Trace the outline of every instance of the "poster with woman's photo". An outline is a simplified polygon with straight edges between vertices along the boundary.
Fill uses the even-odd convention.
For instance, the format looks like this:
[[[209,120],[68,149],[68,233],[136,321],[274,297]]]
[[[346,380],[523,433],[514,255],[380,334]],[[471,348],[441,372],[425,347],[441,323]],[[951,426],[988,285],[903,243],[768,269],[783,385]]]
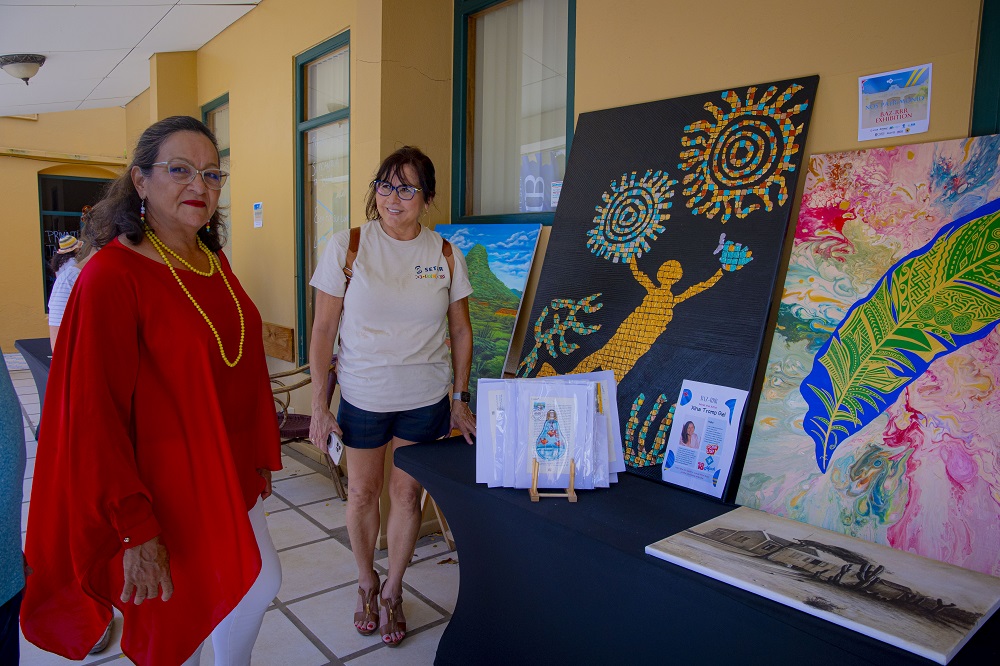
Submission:
[[[662,480],[721,498],[729,475],[738,439],[740,423],[746,402],[747,391],[684,379],[675,412],[662,467]]]

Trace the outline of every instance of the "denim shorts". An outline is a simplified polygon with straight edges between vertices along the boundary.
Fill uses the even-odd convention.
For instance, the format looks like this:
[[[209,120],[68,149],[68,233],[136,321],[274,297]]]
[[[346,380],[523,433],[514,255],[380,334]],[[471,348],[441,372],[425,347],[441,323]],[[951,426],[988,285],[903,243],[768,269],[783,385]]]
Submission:
[[[394,436],[404,440],[416,442],[433,440],[446,436],[450,431],[450,396],[446,395],[437,403],[424,407],[395,412],[373,412],[357,408],[341,398],[337,420],[343,432],[344,444],[350,448],[373,449],[387,444]]]

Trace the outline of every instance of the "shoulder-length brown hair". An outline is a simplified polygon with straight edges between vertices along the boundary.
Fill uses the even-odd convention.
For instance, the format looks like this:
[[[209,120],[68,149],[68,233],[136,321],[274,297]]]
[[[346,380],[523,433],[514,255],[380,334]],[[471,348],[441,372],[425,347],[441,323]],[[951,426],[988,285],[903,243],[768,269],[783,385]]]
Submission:
[[[182,131],[198,132],[210,139],[218,154],[218,143],[210,129],[201,122],[189,116],[172,116],[156,122],[144,131],[138,141],[131,162],[122,174],[108,185],[103,198],[90,210],[90,221],[85,228],[85,235],[95,246],[102,247],[121,234],[134,244],[141,242],[144,234],[139,212],[142,201],[133,184],[131,173],[133,167],[139,167],[146,177],[152,173],[152,164],[157,162],[161,145],[174,133]],[[210,229],[201,228],[197,233],[206,246],[215,253],[222,248],[226,240],[220,212],[217,208],[210,220]]]
[[[403,146],[384,159],[375,175],[374,180],[389,182],[394,175],[401,181],[403,180],[403,170],[406,165],[410,165],[416,173],[419,182],[410,184],[419,187],[426,203],[431,203],[436,193],[436,186],[435,169],[431,159],[418,148],[411,146]],[[376,203],[376,194],[374,186],[370,186],[365,201],[366,206],[365,211],[368,220],[376,220],[380,218]]]

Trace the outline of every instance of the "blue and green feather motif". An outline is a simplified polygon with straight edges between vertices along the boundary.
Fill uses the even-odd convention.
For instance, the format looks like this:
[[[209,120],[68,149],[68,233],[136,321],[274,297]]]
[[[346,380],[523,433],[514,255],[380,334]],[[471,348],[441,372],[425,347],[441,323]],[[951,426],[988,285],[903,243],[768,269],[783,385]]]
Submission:
[[[799,389],[808,406],[802,427],[813,440],[818,467],[825,473],[836,448],[893,404],[905,387],[925,372],[933,361],[989,334],[1000,320],[1000,199],[985,205],[943,227],[931,241],[894,264],[867,296],[853,305],[835,331],[817,352],[812,368]]]

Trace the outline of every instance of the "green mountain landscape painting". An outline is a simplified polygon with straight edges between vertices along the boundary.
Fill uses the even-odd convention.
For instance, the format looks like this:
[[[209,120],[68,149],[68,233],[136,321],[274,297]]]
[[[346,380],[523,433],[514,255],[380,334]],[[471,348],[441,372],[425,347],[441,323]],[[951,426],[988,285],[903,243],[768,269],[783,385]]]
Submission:
[[[501,378],[523,293],[540,232],[540,224],[437,224],[434,229],[465,254],[471,283],[474,290],[469,299],[469,306],[474,338],[472,367],[470,381],[471,405],[475,410],[477,382],[481,378]]]

